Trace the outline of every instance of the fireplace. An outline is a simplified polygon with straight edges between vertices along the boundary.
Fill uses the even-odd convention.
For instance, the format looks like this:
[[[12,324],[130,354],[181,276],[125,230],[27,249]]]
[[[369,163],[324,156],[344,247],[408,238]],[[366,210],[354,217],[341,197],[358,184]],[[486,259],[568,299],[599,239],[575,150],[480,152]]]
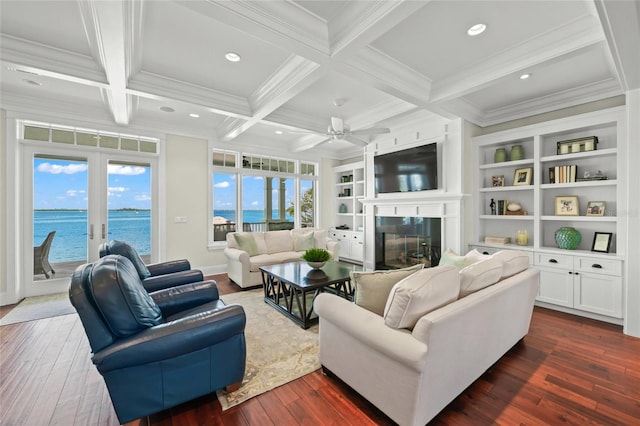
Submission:
[[[375,216],[375,269],[398,269],[421,263],[426,267],[437,266],[440,260],[441,252],[441,219],[432,217],[405,217]]]

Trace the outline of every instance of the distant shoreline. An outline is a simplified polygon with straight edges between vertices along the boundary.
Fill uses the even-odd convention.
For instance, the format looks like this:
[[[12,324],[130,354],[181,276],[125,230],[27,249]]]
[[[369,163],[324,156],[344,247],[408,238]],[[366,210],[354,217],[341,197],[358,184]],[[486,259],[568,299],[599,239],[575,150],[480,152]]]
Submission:
[[[85,212],[88,210],[84,209],[33,209],[33,211],[37,211],[41,212],[48,211],[56,211],[64,212],[62,211],[71,212]],[[150,209],[130,208],[120,208],[116,209],[109,209],[109,211],[150,211]]]

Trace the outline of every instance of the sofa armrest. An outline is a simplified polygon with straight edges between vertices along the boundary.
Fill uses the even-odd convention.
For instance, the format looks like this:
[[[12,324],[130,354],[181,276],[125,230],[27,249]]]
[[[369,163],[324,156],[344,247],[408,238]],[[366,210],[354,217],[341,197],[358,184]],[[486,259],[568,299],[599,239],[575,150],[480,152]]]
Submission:
[[[332,257],[334,260],[338,260],[339,256],[339,252],[340,242],[335,240],[332,240],[327,238],[326,243],[326,249],[331,253]]]
[[[203,281],[203,273],[199,270],[192,269],[185,271],[177,272],[168,274],[149,277],[143,280],[142,283],[147,292],[152,292],[189,283]]]
[[[314,301],[314,309],[320,318],[320,329],[323,321],[329,321],[344,332],[368,346],[373,350],[391,358],[417,371],[421,370],[427,355],[427,345],[414,338],[408,330],[393,329],[385,324],[382,317],[338,296],[322,292]]]
[[[147,265],[147,268],[152,276],[164,275],[167,274],[184,271],[187,271],[191,269],[190,262],[184,258],[180,260],[175,260]]]
[[[237,335],[243,334],[246,322],[245,313],[241,305],[230,305],[222,309],[197,314],[149,328],[131,337],[120,340],[95,354],[92,359],[99,371],[104,374],[110,371],[132,367],[170,359],[208,347]]]
[[[215,281],[210,280],[195,283],[191,283],[165,289],[150,293],[151,298],[154,300],[161,310],[165,318],[177,312],[183,311],[202,304],[214,301],[219,299],[219,292]]]
[[[248,265],[250,264],[250,258],[247,252],[239,249],[231,248],[228,247],[223,250],[225,255],[229,261],[236,261]]]

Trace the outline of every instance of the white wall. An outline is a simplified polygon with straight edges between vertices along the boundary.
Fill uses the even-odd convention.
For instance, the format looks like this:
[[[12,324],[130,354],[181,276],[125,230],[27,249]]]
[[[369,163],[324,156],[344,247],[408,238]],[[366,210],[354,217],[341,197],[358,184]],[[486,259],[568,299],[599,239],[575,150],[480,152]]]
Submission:
[[[218,272],[210,267],[217,265],[227,265],[222,250],[208,250],[208,229],[211,224],[211,214],[208,195],[210,178],[208,167],[208,140],[174,135],[167,135],[165,142],[164,153],[165,163],[163,181],[166,188],[160,188],[160,193],[164,192],[165,220],[164,219],[165,251],[164,260],[187,258],[193,267],[202,269],[205,274]],[[187,217],[187,223],[175,223],[175,217]]]
[[[6,161],[7,150],[6,147],[6,111],[0,108],[0,180],[2,187],[0,190],[0,294],[6,294],[7,290],[7,280],[6,276],[7,268],[7,236],[6,232],[7,226],[6,222],[7,218],[6,214],[7,208],[7,190],[6,186],[9,181],[7,174]]]

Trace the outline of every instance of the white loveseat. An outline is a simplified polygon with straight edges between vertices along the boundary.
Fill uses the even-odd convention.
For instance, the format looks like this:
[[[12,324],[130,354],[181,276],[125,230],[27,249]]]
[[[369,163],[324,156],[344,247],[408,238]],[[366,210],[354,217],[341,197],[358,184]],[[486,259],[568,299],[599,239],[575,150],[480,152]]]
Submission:
[[[356,281],[356,303],[325,293],[319,295],[314,302],[314,308],[320,319],[320,361],[324,368],[336,375],[400,425],[425,425],[448,404],[528,333],[533,307],[539,284],[539,271],[529,268],[526,252],[518,255],[506,255],[510,260],[500,266],[495,257],[488,266],[482,265],[487,259],[461,270],[453,266],[440,266],[416,272],[394,285],[384,305],[384,317],[358,305],[358,276],[352,277],[352,282]],[[423,315],[418,311],[425,299],[436,299],[435,309]],[[393,307],[398,298],[410,306],[400,312]],[[461,290],[454,298],[456,286]],[[497,278],[496,284],[486,284]],[[388,325],[390,321],[395,323],[393,327]]]
[[[259,267],[300,260],[305,250],[313,247],[327,249],[334,259],[338,259],[339,243],[328,238],[328,231],[311,228],[300,228],[298,229],[261,232],[233,232],[226,235],[227,246],[224,251],[227,261],[227,273],[230,279],[243,288],[262,284],[262,277]]]

